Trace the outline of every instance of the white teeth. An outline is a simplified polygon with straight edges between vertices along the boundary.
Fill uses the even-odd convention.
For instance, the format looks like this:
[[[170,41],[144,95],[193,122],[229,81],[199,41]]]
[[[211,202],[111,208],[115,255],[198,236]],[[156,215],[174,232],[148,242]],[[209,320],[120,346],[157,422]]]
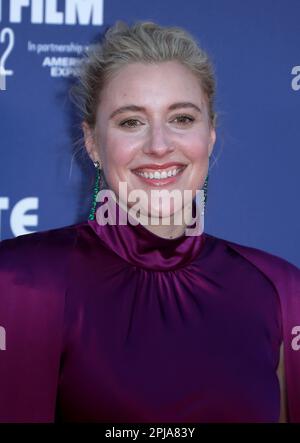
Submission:
[[[167,171],[161,171],[163,172],[155,171],[154,173],[150,172],[137,172],[137,174],[143,176],[143,177],[153,179],[153,178],[158,179],[165,179],[165,178],[177,175],[182,169],[182,168],[178,169],[175,169]]]

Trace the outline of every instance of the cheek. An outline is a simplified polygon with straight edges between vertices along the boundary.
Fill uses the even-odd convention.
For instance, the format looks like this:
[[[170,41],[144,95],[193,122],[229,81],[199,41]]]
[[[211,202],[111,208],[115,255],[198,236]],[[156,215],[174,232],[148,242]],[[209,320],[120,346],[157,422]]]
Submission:
[[[105,143],[106,149],[106,156],[108,164],[112,165],[117,168],[121,169],[129,164],[135,156],[136,153],[132,143],[123,136],[114,135],[107,138],[106,145]]]
[[[208,138],[199,137],[199,133],[197,137],[197,135],[191,138],[188,142],[189,143],[185,143],[185,153],[184,151],[185,156],[189,159],[191,163],[198,164],[203,164],[207,158],[208,154]]]

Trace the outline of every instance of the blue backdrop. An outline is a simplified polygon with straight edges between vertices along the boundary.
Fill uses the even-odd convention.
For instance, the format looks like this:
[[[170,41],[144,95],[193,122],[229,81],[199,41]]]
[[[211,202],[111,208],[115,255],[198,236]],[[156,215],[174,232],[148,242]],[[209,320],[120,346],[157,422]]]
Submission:
[[[216,109],[219,115],[215,152],[211,164],[205,225],[205,230],[214,235],[244,244],[257,247],[283,257],[300,266],[299,219],[300,111],[300,35],[299,28],[300,0],[253,0],[249,2],[238,0],[147,0],[0,0],[0,128],[1,152],[0,175],[0,240],[25,233],[77,223],[87,218],[94,175],[94,167],[80,152],[74,155],[74,143],[78,137],[78,125],[68,98],[68,89],[76,71],[76,63],[83,49],[118,18],[130,22],[137,20],[152,20],[160,24],[182,26],[191,32],[210,55],[216,68],[217,82]]]

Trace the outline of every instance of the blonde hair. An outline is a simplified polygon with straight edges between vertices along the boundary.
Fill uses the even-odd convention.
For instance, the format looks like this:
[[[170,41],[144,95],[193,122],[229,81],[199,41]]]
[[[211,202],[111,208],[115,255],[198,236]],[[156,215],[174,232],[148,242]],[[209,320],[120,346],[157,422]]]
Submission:
[[[195,39],[185,30],[179,27],[171,26],[172,27],[161,26],[150,21],[139,21],[130,26],[123,21],[119,20],[105,32],[103,40],[91,45],[85,53],[78,70],[78,81],[73,86],[70,91],[71,98],[79,110],[82,120],[88,123],[93,128],[95,124],[98,104],[101,99],[101,92],[110,78],[124,66],[134,62],[153,63],[175,60],[180,62],[191,70],[199,80],[200,85],[204,94],[208,109],[209,122],[214,128],[216,124],[216,114],[214,110],[214,100],[216,85],[213,66],[206,53],[197,43]]]

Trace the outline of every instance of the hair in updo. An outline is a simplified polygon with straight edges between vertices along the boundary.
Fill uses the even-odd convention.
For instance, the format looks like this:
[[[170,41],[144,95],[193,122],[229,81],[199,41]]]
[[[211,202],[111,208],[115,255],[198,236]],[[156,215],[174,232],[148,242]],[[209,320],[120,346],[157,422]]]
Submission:
[[[91,128],[95,127],[97,110],[102,91],[106,84],[122,67],[134,62],[151,63],[157,63],[167,61],[178,61],[190,69],[197,77],[205,97],[208,110],[209,121],[212,126],[216,127],[216,114],[214,110],[214,98],[216,85],[213,66],[205,51],[201,49],[191,34],[179,27],[173,27],[161,26],[150,21],[139,21],[130,26],[123,21],[117,21],[114,25],[108,28],[104,35],[103,40],[89,46],[83,57],[79,68],[77,81],[70,90],[71,97],[79,109],[81,119],[89,124]]]

